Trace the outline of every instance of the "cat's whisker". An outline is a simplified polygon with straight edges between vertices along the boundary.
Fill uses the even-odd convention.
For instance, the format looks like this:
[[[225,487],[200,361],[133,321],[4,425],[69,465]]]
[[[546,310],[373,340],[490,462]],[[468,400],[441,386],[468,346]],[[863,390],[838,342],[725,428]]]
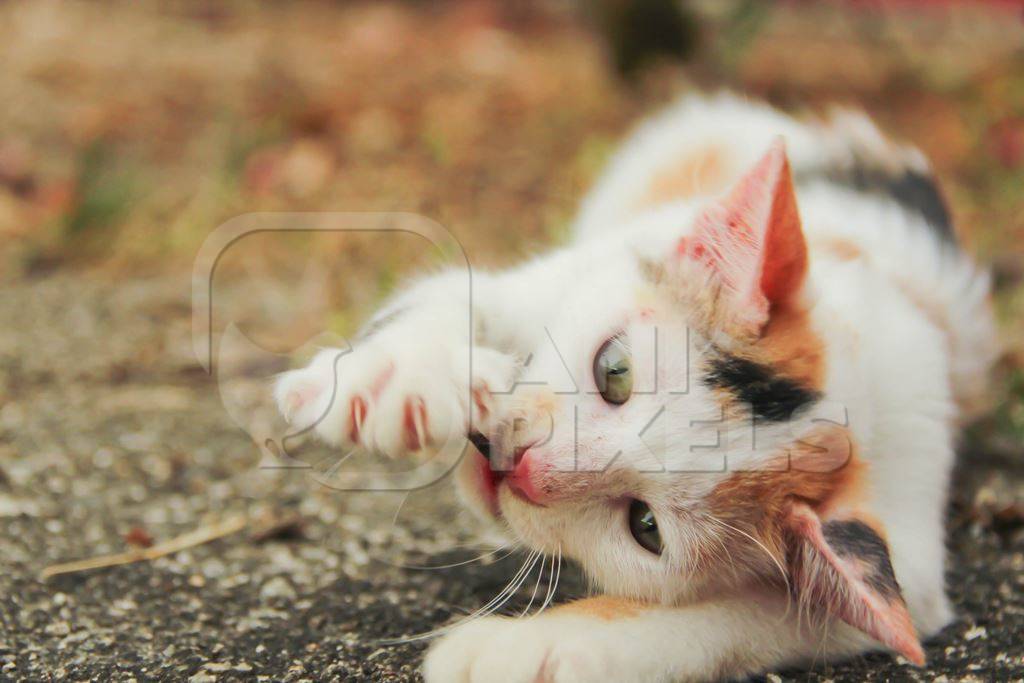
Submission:
[[[696,548],[696,552],[690,554],[691,559],[691,565],[690,570],[692,576],[699,576],[705,574],[716,567],[713,561],[718,555],[714,551],[708,552],[703,552],[703,549],[709,547],[708,534],[697,531],[695,532],[690,532],[690,539],[689,543]]]
[[[711,551],[715,558],[727,560],[730,566],[734,581],[739,583],[739,574],[734,560],[732,554],[727,547],[717,529],[709,529],[705,526],[702,530],[703,533],[699,534],[699,538],[710,538],[717,546],[722,551],[720,555],[717,549]],[[719,520],[711,519],[711,527],[718,526]]]
[[[701,573],[714,566],[713,561],[718,558],[717,553],[710,543],[710,534],[702,530],[692,533],[691,545],[696,549],[692,554],[694,561],[694,570],[695,574]]]
[[[527,614],[534,603],[536,597],[539,589],[539,586],[543,577],[545,565],[542,560],[541,565],[534,588],[529,601],[526,606],[518,616],[520,619]],[[554,555],[551,559],[552,567],[552,573],[554,570]]]
[[[777,569],[785,584],[787,597],[786,608],[780,620],[780,624],[788,618],[792,605],[792,586],[787,572],[781,562],[761,541],[751,534],[723,521],[717,517],[711,517],[716,523],[745,537],[751,541],[767,555]]]
[[[717,544],[722,550],[729,563],[733,578],[736,583],[740,582],[739,572],[732,554],[720,536],[716,534],[714,537]]]
[[[539,609],[533,616],[538,616],[546,609],[553,599],[555,594],[560,577],[562,562],[562,550],[560,545],[557,551],[557,569],[553,570],[553,575],[549,582],[547,593],[544,601]],[[552,559],[552,563],[554,567],[555,557],[553,554]]]
[[[324,471],[321,477],[329,479],[336,475],[343,463],[357,452],[354,450],[350,450],[349,452],[339,458]],[[321,464],[330,460],[332,458],[328,457],[320,461],[314,465],[314,469]]]
[[[529,554],[524,563],[505,586],[498,594],[482,607],[477,610],[479,613],[485,611],[493,605],[498,602],[508,593],[514,592],[521,582],[532,569],[541,556],[539,552],[534,551]]]
[[[515,595],[532,572],[538,561],[543,561],[543,556],[541,553],[537,552],[525,573],[516,581],[514,586],[509,587],[507,586],[502,597],[491,602],[497,602],[481,615],[474,616],[473,618],[480,618],[494,613],[503,608]]]
[[[466,560],[442,565],[418,565],[399,563],[393,563],[374,558],[375,561],[397,568],[411,570],[421,570],[444,569],[467,565],[498,554],[503,550],[508,549],[503,555],[496,557],[494,561],[501,561],[513,554],[517,547],[517,541],[512,541],[489,549],[482,553]],[[411,496],[407,491],[398,505],[392,518],[391,525],[393,529],[399,527],[399,518],[403,509]],[[477,548],[491,544],[480,541],[475,541],[470,543],[462,543],[449,546],[446,550],[451,550],[463,548]],[[460,514],[467,511],[460,510]],[[352,455],[351,451],[348,455]]]
[[[397,645],[431,639],[449,632],[453,629],[464,625],[472,621],[489,615],[501,608],[518,590],[531,572],[542,555],[539,551],[533,551],[527,557],[523,564],[505,587],[498,594],[482,607],[460,620],[440,628],[406,637],[381,640],[377,642],[382,645]]]
[[[434,565],[389,564],[395,567],[403,569],[416,570],[426,570],[445,569],[468,565],[482,560],[488,557],[494,556],[507,548],[507,552],[495,558],[495,561],[501,561],[513,554],[517,549],[513,544],[508,544],[465,560],[448,564]]]
[[[720,534],[716,532],[713,536],[716,543],[721,549],[728,561],[730,566],[734,581],[739,583],[740,579],[738,570],[733,555]]]
[[[511,581],[502,593],[485,606],[485,612],[478,616],[485,616],[493,613],[502,607],[512,598],[532,572],[538,561],[541,561],[544,556],[540,551],[535,551],[531,554],[532,558],[529,565],[525,570],[520,569],[521,576],[514,580],[514,586]]]

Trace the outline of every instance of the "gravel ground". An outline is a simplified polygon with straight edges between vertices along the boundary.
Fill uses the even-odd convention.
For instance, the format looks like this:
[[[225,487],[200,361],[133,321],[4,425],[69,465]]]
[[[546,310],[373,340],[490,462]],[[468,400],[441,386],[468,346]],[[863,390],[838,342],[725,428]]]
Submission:
[[[265,470],[250,438],[227,416],[215,383],[198,368],[192,355],[188,284],[180,280],[106,282],[60,274],[15,285],[0,300],[0,583],[0,678],[12,680],[416,680],[422,643],[385,647],[382,639],[425,631],[483,604],[499,591],[523,558],[493,554],[487,560],[435,571],[400,566],[450,563],[482,553],[471,520],[454,506],[446,483],[409,495],[338,492],[313,483],[309,471]],[[961,618],[927,646],[929,668],[920,670],[879,655],[811,673],[782,672],[766,677],[772,681],[1024,680],[1024,482],[1019,445],[991,454],[965,454],[950,509],[950,587]],[[40,580],[39,571],[53,563],[117,552],[153,541],[157,543],[235,515],[248,520],[237,533],[151,561]],[[253,364],[229,379],[251,396],[259,395],[270,366]],[[571,575],[559,585],[559,598],[579,592],[581,583]],[[253,406],[250,414],[266,417],[266,407]]]

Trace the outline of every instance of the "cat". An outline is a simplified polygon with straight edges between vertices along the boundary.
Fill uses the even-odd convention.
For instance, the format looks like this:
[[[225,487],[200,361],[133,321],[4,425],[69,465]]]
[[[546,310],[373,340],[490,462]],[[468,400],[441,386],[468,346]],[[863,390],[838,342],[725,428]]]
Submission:
[[[944,514],[957,427],[985,407],[987,372],[997,352],[987,276],[959,247],[940,193],[921,152],[889,142],[864,114],[838,110],[825,120],[801,121],[764,105],[725,95],[685,97],[637,128],[582,204],[569,245],[502,272],[473,272],[471,297],[463,273],[443,272],[409,286],[379,312],[347,357],[326,349],[309,366],[280,376],[274,393],[284,415],[332,445],[356,446],[395,457],[427,454],[450,434],[472,441],[454,477],[464,500],[480,517],[501,523],[524,547],[575,559],[604,594],[561,605],[526,619],[489,616],[457,625],[429,648],[422,668],[427,681],[697,681],[731,679],[780,667],[806,666],[884,648],[919,666],[926,661],[921,642],[953,618],[944,589]]]

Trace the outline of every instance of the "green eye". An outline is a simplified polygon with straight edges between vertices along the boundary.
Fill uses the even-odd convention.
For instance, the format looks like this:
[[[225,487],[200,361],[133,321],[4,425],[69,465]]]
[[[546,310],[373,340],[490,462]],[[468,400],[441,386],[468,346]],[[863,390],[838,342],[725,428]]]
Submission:
[[[631,363],[631,358],[621,338],[614,337],[604,343],[595,357],[593,369],[595,381],[599,392],[606,402],[617,405],[625,403],[631,397],[633,381]]]
[[[638,500],[633,500],[630,505],[629,512],[629,528],[633,537],[641,547],[657,555],[661,554],[663,546],[656,518],[648,505]]]

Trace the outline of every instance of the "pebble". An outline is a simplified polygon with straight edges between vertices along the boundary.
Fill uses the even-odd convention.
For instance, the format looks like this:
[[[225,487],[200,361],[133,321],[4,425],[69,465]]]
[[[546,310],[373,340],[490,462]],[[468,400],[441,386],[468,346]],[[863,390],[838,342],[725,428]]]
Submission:
[[[292,600],[296,598],[296,592],[292,585],[284,578],[279,576],[270,579],[261,586],[259,594],[261,599],[265,601],[272,600]]]
[[[44,628],[45,634],[53,636],[66,636],[71,633],[71,628],[69,623],[65,621],[58,621],[49,624]]]
[[[987,629],[982,626],[975,626],[967,631],[964,635],[964,640],[971,641],[981,638],[985,638],[987,635]]]

